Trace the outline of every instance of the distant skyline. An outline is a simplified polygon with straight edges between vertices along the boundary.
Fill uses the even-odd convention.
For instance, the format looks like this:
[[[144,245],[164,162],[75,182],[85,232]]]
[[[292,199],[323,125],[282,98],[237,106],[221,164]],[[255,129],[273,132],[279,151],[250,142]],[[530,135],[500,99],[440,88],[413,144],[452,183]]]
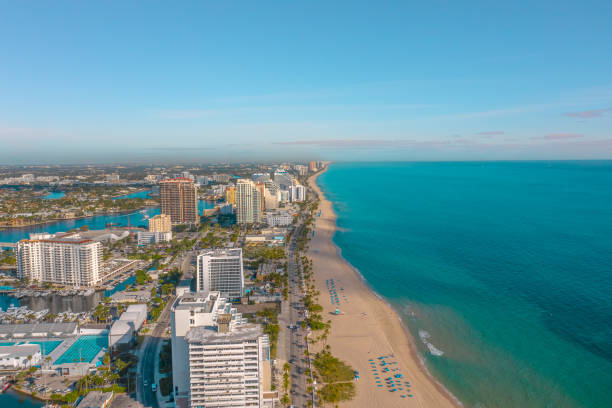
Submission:
[[[89,2],[67,1],[31,3],[0,1],[0,164],[236,161],[259,160],[479,160],[612,159],[612,2],[600,1],[562,3],[547,1],[506,4],[444,2],[282,1],[246,2],[233,1],[165,2]]]

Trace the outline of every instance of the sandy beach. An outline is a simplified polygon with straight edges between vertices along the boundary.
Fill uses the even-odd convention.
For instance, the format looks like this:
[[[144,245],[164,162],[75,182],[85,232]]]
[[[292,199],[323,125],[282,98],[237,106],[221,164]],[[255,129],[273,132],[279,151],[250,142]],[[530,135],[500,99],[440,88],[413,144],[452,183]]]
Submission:
[[[420,362],[415,350],[412,337],[406,332],[394,310],[377,296],[362,280],[358,273],[338,253],[338,249],[332,241],[332,237],[336,229],[336,217],[329,202],[316,184],[318,173],[309,179],[309,185],[318,192],[321,199],[320,206],[321,216],[316,219],[315,236],[310,240],[308,256],[313,260],[313,269],[317,288],[320,292],[319,302],[325,309],[324,314],[332,319],[332,328],[328,340],[334,355],[352,365],[360,374],[360,379],[356,383],[357,395],[355,399],[340,406],[347,407],[455,407],[460,405],[425,370]],[[340,301],[340,306],[332,303],[328,286],[332,278]],[[392,392],[383,379],[394,377],[396,391]],[[332,315],[338,306],[343,314]],[[388,356],[383,360],[379,360],[380,356]],[[377,383],[376,374],[381,382]],[[398,380],[397,374],[402,375]]]

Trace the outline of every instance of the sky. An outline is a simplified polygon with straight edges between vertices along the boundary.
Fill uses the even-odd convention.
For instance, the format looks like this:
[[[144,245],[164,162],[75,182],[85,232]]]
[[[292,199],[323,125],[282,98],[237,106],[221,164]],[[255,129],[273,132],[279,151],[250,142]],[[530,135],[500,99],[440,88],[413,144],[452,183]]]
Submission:
[[[612,1],[426,1],[194,1],[61,1],[45,2],[0,0],[0,164],[196,161],[323,160],[475,160],[612,159]]]

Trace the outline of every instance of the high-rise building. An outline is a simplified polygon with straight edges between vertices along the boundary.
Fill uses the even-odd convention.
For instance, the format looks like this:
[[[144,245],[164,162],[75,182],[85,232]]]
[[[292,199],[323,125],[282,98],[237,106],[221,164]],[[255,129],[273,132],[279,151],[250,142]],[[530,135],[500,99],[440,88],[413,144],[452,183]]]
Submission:
[[[281,189],[286,190],[288,190],[289,186],[293,185],[294,184],[293,177],[286,171],[281,169],[277,169],[274,174],[274,182],[279,185]]]
[[[192,180],[185,178],[177,178],[164,180],[160,184],[161,213],[170,216],[172,225],[181,224],[195,224],[199,223],[199,216],[197,208],[197,188]]]
[[[200,292],[219,291],[223,297],[234,299],[242,296],[244,285],[242,249],[237,248],[235,249],[217,249],[204,251],[198,255],[197,260],[196,290]]]
[[[101,281],[102,251],[102,245],[98,242],[81,238],[78,234],[69,234],[59,237],[47,234],[33,234],[30,240],[23,240],[18,243],[17,250],[17,276],[22,279],[27,278],[33,282],[44,282],[79,287],[95,286]]]
[[[247,179],[241,179],[237,181],[236,190],[236,204],[237,224],[247,224],[260,223],[262,220],[262,204],[263,196],[260,190],[255,183]]]
[[[316,172],[318,170],[317,166],[317,162],[313,161],[310,161],[309,166],[310,171],[312,172]]]
[[[225,192],[226,202],[235,206],[236,204],[236,187],[234,186],[228,186]]]
[[[270,181],[270,175],[267,173],[254,173],[253,175],[252,173],[251,179],[255,182],[263,182]]]
[[[274,406],[274,401],[278,401],[277,394],[269,390],[271,370],[270,366],[269,339],[263,332],[261,326],[248,323],[219,292],[193,293],[188,292],[177,298],[172,307],[171,327],[172,331],[172,358],[174,393],[176,406],[181,408],[218,407],[252,407],[261,408]]]
[[[278,206],[280,199],[280,188],[277,184],[272,181],[266,181],[264,184],[265,189],[264,192],[264,209],[274,209],[278,208]]]
[[[297,184],[289,187],[289,193],[291,202],[300,202],[305,200],[306,198],[306,189],[303,185]]]
[[[149,232],[171,232],[171,220],[169,215],[163,214],[159,214],[149,219],[149,229],[148,227]]]

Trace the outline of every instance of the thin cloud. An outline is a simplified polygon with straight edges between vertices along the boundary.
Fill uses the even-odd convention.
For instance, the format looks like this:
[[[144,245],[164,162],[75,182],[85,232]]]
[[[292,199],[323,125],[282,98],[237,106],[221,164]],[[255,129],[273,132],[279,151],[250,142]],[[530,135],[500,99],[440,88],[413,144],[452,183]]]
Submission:
[[[581,134],[571,133],[552,133],[554,134],[549,134],[542,136],[532,137],[529,139],[536,140],[560,140],[575,139],[584,137],[585,136]]]
[[[299,140],[283,142],[274,142],[271,144],[287,146],[310,146],[324,148],[391,148],[414,147],[451,145],[451,141],[447,140],[423,140],[401,139],[331,139],[329,140]]]
[[[583,118],[581,119],[595,118],[604,116],[605,113],[612,110],[612,109],[608,108],[604,109],[596,109],[583,111],[573,112],[568,112],[564,113],[564,116],[570,117]]]
[[[214,147],[146,147],[145,150],[156,151],[174,152],[197,151],[201,151],[216,150],[216,148]]]
[[[477,133],[477,135],[486,136],[490,136],[503,135],[506,133],[503,131],[483,131],[485,132],[481,132]]]

